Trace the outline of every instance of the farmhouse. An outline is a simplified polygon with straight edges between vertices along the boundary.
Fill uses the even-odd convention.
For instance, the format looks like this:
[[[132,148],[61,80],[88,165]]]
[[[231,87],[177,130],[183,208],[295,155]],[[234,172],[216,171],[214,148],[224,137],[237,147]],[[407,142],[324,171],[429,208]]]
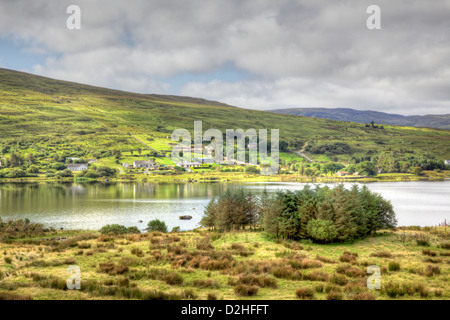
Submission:
[[[178,163],[175,165],[183,168],[188,168],[193,167],[200,166],[200,163],[198,162],[186,162],[186,161],[182,163]]]
[[[77,164],[68,164],[66,168],[72,171],[79,171],[88,170],[88,164],[86,163],[81,163]]]
[[[340,176],[347,176],[350,174],[348,172],[344,171],[340,171],[335,175]]]
[[[134,161],[134,168],[148,168],[153,166],[153,161],[149,160],[144,160],[142,161]]]

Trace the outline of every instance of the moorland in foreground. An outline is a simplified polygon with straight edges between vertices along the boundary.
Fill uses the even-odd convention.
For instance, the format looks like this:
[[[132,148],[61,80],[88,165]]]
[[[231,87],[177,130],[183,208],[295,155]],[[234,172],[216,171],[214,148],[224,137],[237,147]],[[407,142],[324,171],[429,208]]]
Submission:
[[[94,232],[70,231],[48,231],[45,235],[29,238],[18,238],[1,243],[0,278],[0,299],[231,299],[422,299],[449,299],[450,248],[448,232],[444,227],[421,228],[412,227],[378,232],[375,236],[353,242],[329,244],[315,244],[309,241],[298,242],[271,238],[260,229],[219,233],[204,229],[184,232],[128,234],[112,236]],[[366,283],[368,278],[367,267],[372,265],[379,266],[381,273],[381,290],[368,290]],[[81,290],[67,290],[68,268],[76,264],[81,270]]]

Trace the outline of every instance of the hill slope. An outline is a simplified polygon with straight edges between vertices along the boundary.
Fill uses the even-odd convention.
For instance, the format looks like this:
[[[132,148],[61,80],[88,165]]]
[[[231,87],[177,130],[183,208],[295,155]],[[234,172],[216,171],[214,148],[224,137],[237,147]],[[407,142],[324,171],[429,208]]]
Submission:
[[[242,128],[269,129],[279,129],[281,139],[289,143],[292,149],[299,149],[307,140],[317,145],[338,142],[347,143],[355,154],[362,154],[393,150],[420,154],[431,153],[442,159],[450,158],[450,131],[444,130],[407,128],[388,126],[383,130],[374,130],[361,124],[279,114],[233,107],[214,102],[192,98],[138,94],[90,86],[47,78],[0,68],[0,154],[15,151],[23,153],[36,152],[43,156],[50,156],[55,152],[59,154],[92,156],[94,153],[105,152],[115,149],[122,151],[142,149],[146,150],[154,149],[164,155],[170,151],[173,144],[168,137],[175,128],[193,129],[194,120],[203,120],[203,129],[216,128],[221,130]]]
[[[397,125],[401,126],[424,127],[446,129],[450,129],[450,114],[436,115],[425,115],[421,116],[417,115],[413,116],[407,116],[396,114],[392,114],[374,111],[368,111],[356,110],[348,108],[292,108],[288,109],[284,109],[272,110],[271,112],[283,114],[297,115],[301,116],[335,120],[362,123],[369,123],[373,121],[378,124]]]

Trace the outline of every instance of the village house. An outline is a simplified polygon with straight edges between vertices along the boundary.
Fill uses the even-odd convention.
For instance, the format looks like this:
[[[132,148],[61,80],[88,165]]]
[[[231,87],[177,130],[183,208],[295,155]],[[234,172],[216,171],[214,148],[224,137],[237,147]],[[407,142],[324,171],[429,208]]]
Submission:
[[[445,160],[444,162],[445,166],[450,166],[450,160]]]
[[[79,171],[88,170],[88,164],[86,163],[81,163],[77,164],[68,164],[66,168],[72,171]]]
[[[149,160],[143,160],[141,161],[134,161],[134,168],[149,168],[153,166],[153,161]]]
[[[189,168],[193,167],[200,166],[200,163],[198,162],[186,162],[186,161],[182,163],[177,163],[176,166],[184,168]]]
[[[123,167],[127,168],[131,167],[129,166],[131,165],[126,162],[125,161],[122,165]]]
[[[338,176],[347,176],[350,174],[348,172],[344,171],[340,171],[335,174]]]

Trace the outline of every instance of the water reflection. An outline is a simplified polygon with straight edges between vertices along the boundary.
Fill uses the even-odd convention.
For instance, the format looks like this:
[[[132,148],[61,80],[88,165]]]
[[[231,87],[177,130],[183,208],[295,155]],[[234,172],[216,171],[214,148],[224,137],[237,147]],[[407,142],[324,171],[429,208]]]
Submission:
[[[180,226],[182,230],[192,229],[198,226],[204,208],[212,197],[219,195],[227,189],[243,187],[255,193],[261,193],[265,189],[272,193],[279,189],[296,190],[304,188],[305,184],[293,183],[249,183],[181,184],[127,183],[107,184],[101,183],[81,184],[36,183],[32,184],[0,184],[0,215],[3,219],[14,218],[28,218],[35,222],[41,222],[57,228],[82,229],[97,229],[106,224],[116,223],[128,226],[136,226],[143,229],[148,221],[154,219],[163,219],[170,228]],[[372,190],[381,194],[393,203],[400,225],[435,225],[445,220],[450,221],[450,181],[443,182],[413,182],[371,183],[366,185]],[[179,221],[179,216],[187,214],[193,216],[192,220]],[[145,223],[137,223],[141,219]],[[352,185],[346,183],[346,188]]]

